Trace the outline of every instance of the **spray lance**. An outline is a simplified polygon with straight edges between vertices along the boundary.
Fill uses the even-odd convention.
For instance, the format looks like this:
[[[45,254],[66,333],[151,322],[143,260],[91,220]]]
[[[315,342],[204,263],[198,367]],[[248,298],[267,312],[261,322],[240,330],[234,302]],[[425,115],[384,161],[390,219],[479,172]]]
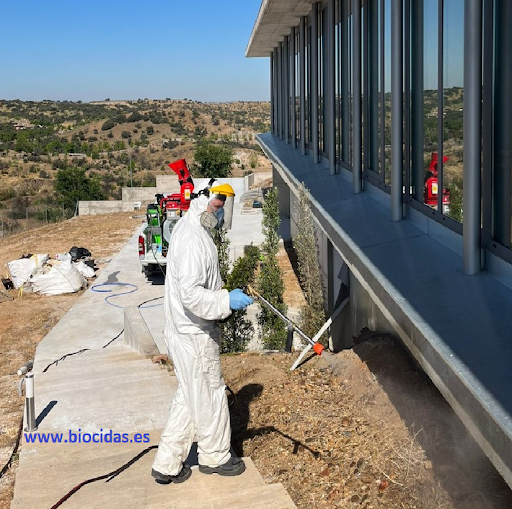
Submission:
[[[322,344],[317,341],[314,341],[292,322],[292,320],[287,317],[283,314],[276,308],[267,300],[258,293],[252,286],[248,285],[247,288],[247,293],[252,297],[259,300],[266,306],[282,320],[290,327],[295,331],[304,339],[309,343],[317,355],[321,355],[325,348]],[[316,340],[321,336],[317,335]]]
[[[289,318],[284,315],[249,285],[247,288],[247,293],[254,298],[258,299],[263,303],[280,318],[285,322],[290,329],[295,331],[308,342],[308,344],[301,353],[290,369],[291,372],[297,368],[307,353],[308,353],[312,348],[319,357],[326,348],[320,343],[318,341],[325,331],[329,328],[348,302],[350,297],[346,297],[337,308],[312,339],[297,327]]]

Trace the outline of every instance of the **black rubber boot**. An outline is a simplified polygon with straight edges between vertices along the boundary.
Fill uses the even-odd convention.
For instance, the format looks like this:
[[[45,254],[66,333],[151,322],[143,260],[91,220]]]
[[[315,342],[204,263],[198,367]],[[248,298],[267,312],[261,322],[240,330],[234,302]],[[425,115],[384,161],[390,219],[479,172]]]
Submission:
[[[181,483],[185,482],[186,480],[190,478],[192,473],[191,469],[188,465],[184,464],[181,470],[177,475],[173,476],[164,474],[152,469],[151,475],[154,477],[156,482],[160,484]]]
[[[211,467],[199,465],[199,472],[207,474],[212,474],[216,473],[222,476],[236,476],[242,474],[245,470],[245,464],[241,458],[236,457],[232,457],[225,463],[217,467]]]

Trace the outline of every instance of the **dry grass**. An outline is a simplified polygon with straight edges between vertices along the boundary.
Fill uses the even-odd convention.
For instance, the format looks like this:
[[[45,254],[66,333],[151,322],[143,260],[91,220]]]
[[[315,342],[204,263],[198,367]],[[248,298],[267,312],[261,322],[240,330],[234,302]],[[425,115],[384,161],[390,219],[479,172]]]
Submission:
[[[288,371],[296,355],[283,354],[226,356],[222,361],[226,381],[238,396],[232,407],[233,441],[237,453],[250,455],[267,482],[282,482],[299,509],[345,508],[428,509],[502,509],[512,506],[512,493],[468,435],[429,380],[415,369],[399,347],[387,338],[377,337],[358,347],[338,353],[327,362],[316,356],[296,371]],[[448,447],[459,450],[458,456],[447,453]]]

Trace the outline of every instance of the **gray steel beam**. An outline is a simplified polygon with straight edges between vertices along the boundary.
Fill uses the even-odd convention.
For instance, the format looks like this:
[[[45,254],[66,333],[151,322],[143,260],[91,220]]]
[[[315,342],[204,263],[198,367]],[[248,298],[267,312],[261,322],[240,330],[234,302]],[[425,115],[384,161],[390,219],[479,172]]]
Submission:
[[[289,70],[290,68],[289,45],[289,36],[286,36],[284,40],[283,47],[283,69],[284,77],[283,81],[284,85],[283,89],[284,111],[284,139],[287,144],[291,143],[290,142],[290,74]]]
[[[327,81],[325,89],[327,97],[324,97],[324,105],[327,101],[327,109],[324,108],[324,116],[326,115],[326,132],[324,132],[324,152],[326,144],[329,158],[329,173],[333,176],[336,172],[336,151],[335,98],[335,39],[334,35],[335,23],[335,11],[334,0],[329,0],[327,8],[327,44],[324,44],[324,47],[327,52]]]
[[[290,74],[289,72],[291,87],[290,98],[291,106],[291,142],[293,147],[296,148],[297,129],[296,128],[296,60],[295,56],[296,50],[296,32],[295,27],[292,27],[290,37],[290,47],[289,45],[290,53]]]
[[[391,9],[391,129],[391,217],[392,221],[401,221],[403,218],[403,165],[403,40],[402,36],[403,16],[403,9],[402,0],[392,0]]]
[[[369,141],[367,163],[370,169],[375,172],[379,171],[379,103],[379,41],[378,37],[379,33],[379,17],[378,0],[372,0],[368,15],[368,40],[369,44],[368,51],[368,78],[364,81],[368,82],[368,92],[367,102],[369,109],[369,121],[367,127]]]
[[[353,158],[352,162],[353,192],[357,194],[361,192],[362,188],[362,120],[361,97],[362,86],[361,79],[361,0],[352,0],[353,36],[353,58],[352,67],[353,71],[352,80],[352,152]]]
[[[424,0],[416,0],[411,3],[411,19],[412,23],[411,32],[411,52],[412,56],[411,63],[411,126],[412,166],[412,175],[413,197],[417,200],[423,202],[424,172],[424,104],[423,99],[424,77]]]
[[[350,67],[349,40],[349,0],[341,0],[342,4],[341,25],[342,29],[341,38],[341,66],[342,74],[341,78],[342,98],[341,113],[342,135],[341,158],[344,163],[349,164],[349,142],[350,138],[349,134],[350,106],[350,75],[349,71]]]
[[[306,63],[305,54],[305,28],[306,18],[301,16],[299,32],[300,46],[299,72],[300,70],[300,142],[301,154],[306,156],[306,146],[305,117],[306,112],[305,95],[305,67]]]
[[[480,271],[481,265],[480,242],[480,225],[481,219],[480,188],[481,146],[481,128],[482,46],[482,0],[465,0],[464,35],[464,94],[463,103],[464,111],[463,134],[464,143],[463,150],[463,180],[464,184],[463,207],[464,214],[463,225],[463,269],[465,275],[477,275]]]
[[[380,18],[379,22],[380,32],[380,46],[379,50],[381,66],[379,79],[380,81],[380,110],[379,115],[381,128],[380,139],[380,165],[381,169],[380,178],[381,183],[385,183],[386,169],[386,87],[386,50],[386,30],[385,7],[385,0],[380,0]]]
[[[279,138],[283,139],[284,128],[283,101],[283,46],[282,42],[279,42],[278,47],[278,126]]]
[[[274,105],[275,107],[274,100],[274,50],[270,55],[270,108],[271,116],[270,114],[271,120],[271,133],[275,135],[274,128]]]
[[[274,135],[279,136],[279,83],[279,69],[278,62],[279,64],[278,51],[276,47],[274,50]]]
[[[511,247],[511,196],[512,184],[511,180],[512,158],[512,98],[511,94],[512,86],[512,31],[509,26],[512,14],[512,2],[508,0],[496,0],[496,51],[495,104],[494,108],[495,114],[495,145],[494,149],[495,159],[495,168],[494,190],[495,210],[494,239],[506,247]]]
[[[310,99],[311,109],[311,117],[309,127],[311,131],[311,139],[313,160],[314,164],[319,162],[319,127],[318,123],[319,119],[318,110],[318,10],[319,4],[314,2],[311,14],[311,43],[310,47],[311,55],[311,95]]]
[[[411,136],[411,123],[410,92],[411,87],[410,68],[410,64],[411,58],[410,54],[411,42],[411,15],[410,8],[411,0],[405,0],[404,5],[404,83],[404,169],[403,173],[404,177],[404,184],[406,201],[409,202],[411,186],[411,148],[410,144]]]

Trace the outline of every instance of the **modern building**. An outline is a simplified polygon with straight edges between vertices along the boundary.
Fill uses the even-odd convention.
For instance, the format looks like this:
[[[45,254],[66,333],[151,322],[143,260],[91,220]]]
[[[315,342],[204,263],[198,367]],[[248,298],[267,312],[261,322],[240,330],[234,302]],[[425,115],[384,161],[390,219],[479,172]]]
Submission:
[[[317,228],[329,312],[333,312],[343,281],[350,284],[350,306],[331,335],[334,349],[350,346],[346,339],[366,327],[396,334],[439,389],[510,486],[512,482],[512,197],[512,29],[512,2],[502,0],[328,0],[317,2],[302,0],[263,0],[245,55],[270,58],[271,132],[259,135],[259,143],[273,164],[274,186],[278,187],[281,215],[291,219],[285,236],[292,237],[296,228],[294,218],[298,189],[302,181],[308,189]]]

